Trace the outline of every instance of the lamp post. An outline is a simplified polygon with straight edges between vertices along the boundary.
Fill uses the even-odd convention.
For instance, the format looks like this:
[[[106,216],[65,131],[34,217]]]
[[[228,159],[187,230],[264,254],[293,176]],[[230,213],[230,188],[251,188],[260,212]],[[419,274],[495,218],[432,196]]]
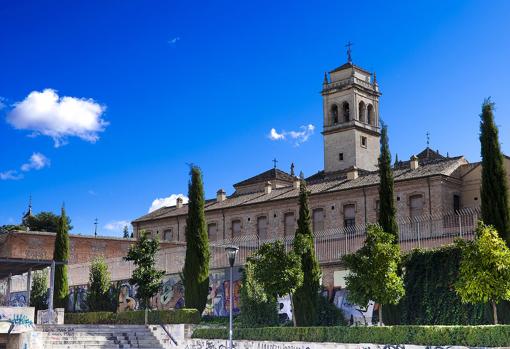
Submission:
[[[225,249],[229,261],[230,269],[230,290],[229,295],[230,293],[229,317],[229,349],[233,349],[233,268],[235,261],[236,256],[239,249],[237,246],[227,246]]]

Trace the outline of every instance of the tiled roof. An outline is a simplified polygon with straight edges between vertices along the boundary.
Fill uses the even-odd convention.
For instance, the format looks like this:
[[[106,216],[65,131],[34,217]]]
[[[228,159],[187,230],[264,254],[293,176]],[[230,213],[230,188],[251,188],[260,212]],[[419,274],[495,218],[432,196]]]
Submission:
[[[332,73],[336,72],[349,68],[353,68],[353,67],[358,70],[362,71],[368,74],[370,74],[370,72],[360,67],[349,62],[346,63],[338,67],[331,71],[329,72]]]
[[[291,183],[293,182],[294,178],[293,176],[283,171],[276,168],[268,170],[257,175],[237,183],[233,185],[235,188],[269,181],[274,180],[278,180],[285,181]]]
[[[395,182],[439,175],[450,176],[455,176],[456,170],[468,162],[462,157],[453,157],[424,161],[420,161],[420,165],[417,169],[411,170],[408,161],[405,167],[404,162],[400,162],[398,166],[394,167],[393,173]],[[308,187],[312,195],[359,188],[367,186],[373,186],[379,184],[379,176],[377,171],[363,171],[359,170],[359,177],[353,180],[347,180],[345,176],[340,175],[333,177],[324,176],[322,172],[307,179]],[[215,200],[207,200],[205,207],[206,211],[236,207],[298,197],[300,190],[290,185],[288,186],[274,189],[268,194],[262,191],[253,193],[232,195],[222,202],[218,202]],[[187,214],[187,204],[182,207],[177,209],[175,206],[162,208],[139,218],[132,222],[140,222],[169,217]]]

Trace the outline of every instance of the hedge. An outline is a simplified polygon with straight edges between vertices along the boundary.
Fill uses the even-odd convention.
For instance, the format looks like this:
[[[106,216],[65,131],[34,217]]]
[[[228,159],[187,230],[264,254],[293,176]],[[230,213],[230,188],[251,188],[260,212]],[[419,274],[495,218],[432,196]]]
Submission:
[[[276,327],[254,328],[240,328],[234,329],[234,338],[241,340],[280,341],[289,342],[293,341],[316,342],[357,343],[366,343],[394,345],[401,344],[435,346],[461,345],[466,346],[502,347],[510,345],[510,325],[483,326],[421,326],[411,325],[409,326],[394,326],[372,327],[361,326],[357,327]],[[210,339],[227,339],[228,333],[226,329],[214,328],[197,328],[192,335],[193,338]]]
[[[70,313],[65,313],[65,317],[64,322],[67,324],[144,324],[145,315],[143,311],[128,311],[120,313],[100,312]],[[198,324],[200,321],[200,315],[196,309],[179,309],[177,310],[150,311],[148,315],[149,323],[180,324]]]

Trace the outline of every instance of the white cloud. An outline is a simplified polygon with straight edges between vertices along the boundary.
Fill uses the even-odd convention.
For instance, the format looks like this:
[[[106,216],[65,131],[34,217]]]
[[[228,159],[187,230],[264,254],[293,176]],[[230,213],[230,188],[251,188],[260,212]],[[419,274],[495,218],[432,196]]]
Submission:
[[[18,180],[23,178],[23,175],[14,170],[7,170],[9,171],[1,172],[0,173],[0,180]]]
[[[187,197],[183,194],[173,194],[165,198],[158,198],[153,201],[151,206],[149,209],[149,213],[163,207],[174,206],[176,205],[176,201],[179,197],[183,199],[183,203],[187,203],[188,201],[188,197]]]
[[[35,170],[39,170],[50,165],[50,160],[44,155],[40,153],[33,153],[28,162],[26,163],[21,166],[21,170],[25,172],[35,169]]]
[[[177,42],[178,41],[180,40],[180,37],[175,37],[171,39],[167,42],[171,45],[175,45]]]
[[[131,223],[129,221],[125,220],[118,220],[116,221],[111,221],[105,225],[104,224],[104,229],[114,232],[122,232],[125,226],[126,226],[130,227]]]
[[[281,132],[277,132],[275,128],[271,128],[268,138],[273,141],[284,140],[289,140],[293,141],[296,146],[298,146],[303,143],[307,141],[312,134],[313,136],[315,129],[315,125],[309,124],[300,127],[298,131],[288,131],[282,130]]]
[[[54,141],[55,147],[59,147],[67,142],[67,137],[75,136],[92,143],[96,142],[99,138],[99,133],[103,132],[108,122],[101,118],[106,108],[91,99],[78,98],[65,96],[61,98],[54,89],[46,89],[41,92],[35,91],[31,92],[23,101],[15,103],[13,109],[8,113],[7,120],[14,128],[22,130],[31,130],[33,135],[43,135],[51,137]]]
[[[88,194],[92,196],[97,196],[97,193],[93,190],[88,190]]]

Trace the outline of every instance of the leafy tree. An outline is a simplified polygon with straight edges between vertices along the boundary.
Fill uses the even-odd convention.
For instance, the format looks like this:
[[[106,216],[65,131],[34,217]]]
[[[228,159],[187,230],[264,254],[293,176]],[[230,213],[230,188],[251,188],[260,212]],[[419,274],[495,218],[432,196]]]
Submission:
[[[32,275],[33,275],[31,290],[30,302],[30,306],[35,307],[36,312],[43,309],[47,309],[48,293],[48,278],[46,270],[42,270],[38,271],[34,271]]]
[[[506,172],[500,147],[498,136],[498,129],[495,124],[493,115],[494,103],[487,99],[482,106],[482,110],[480,128],[480,134],[482,165],[481,204],[482,218],[485,223],[494,226],[500,237],[504,239],[509,247],[510,245],[510,216],[508,194],[508,186]]]
[[[185,302],[187,308],[196,308],[201,314],[205,308],[209,291],[209,262],[210,256],[209,245],[204,208],[205,202],[201,170],[196,166],[191,166],[190,173],[191,178],[188,187],[188,195],[189,199],[185,233],[186,239],[186,251],[184,268],[182,274],[185,292]]]
[[[278,325],[278,316],[277,299],[272,295],[268,295],[264,290],[263,286],[255,279],[254,272],[254,265],[248,261],[243,268],[240,292],[240,303],[241,311],[239,316],[239,320],[242,325],[246,327],[269,326]]]
[[[280,240],[273,243],[266,243],[261,246],[249,260],[250,263],[253,263],[255,279],[263,286],[265,292],[270,296],[276,298],[280,296],[290,295],[292,308],[294,313],[293,296],[295,292],[303,283],[303,273],[301,269],[301,260],[299,256],[292,251],[286,254],[284,245]],[[296,317],[293,315],[294,326],[296,326]]]
[[[8,224],[10,225],[4,225],[0,226],[0,232],[5,231],[9,232],[12,231],[25,231],[26,229],[26,227],[22,225],[14,225]]]
[[[110,285],[110,274],[108,270],[108,267],[103,257],[99,257],[94,259],[90,267],[89,274],[89,281],[87,297],[86,299],[87,305],[90,311],[107,311],[111,309],[110,296],[109,297]]]
[[[139,238],[135,244],[131,245],[127,255],[124,259],[127,261],[132,261],[136,267],[129,282],[132,285],[137,285],[136,297],[141,301],[142,307],[147,308],[150,306],[150,298],[156,295],[160,289],[162,284],[162,279],[165,273],[156,269],[156,255],[159,249],[159,239],[150,239],[148,235],[145,231],[142,231]]]
[[[346,277],[346,285],[349,292],[348,299],[353,303],[361,305],[366,305],[371,299],[379,304],[379,324],[382,325],[382,305],[389,304],[397,304],[405,293],[402,277],[398,273],[398,266],[401,257],[399,245],[394,243],[394,235],[384,232],[380,226],[372,225],[368,227],[366,239],[362,248],[355,253],[344,256],[343,260],[351,273]]]
[[[468,241],[458,240],[457,245],[461,247],[462,253],[458,279],[455,285],[455,290],[463,302],[472,304],[486,302],[492,303],[494,325],[498,323],[497,310],[497,304],[502,300],[510,300],[510,250],[506,245],[503,239],[499,237],[495,228],[479,222],[474,241]]]
[[[54,253],[53,259],[56,261],[65,262],[69,261],[69,242],[67,217],[64,206],[61,208],[61,215],[58,219],[58,226],[56,230]],[[54,288],[54,305],[57,307],[67,308],[69,291],[68,281],[67,264],[62,265],[56,265],[55,269]]]
[[[380,155],[378,160],[380,181],[379,186],[379,217],[378,222],[384,231],[393,235],[395,243],[398,243],[399,236],[398,231],[398,226],[396,220],[396,211],[394,199],[394,183],[393,174],[391,166],[391,156],[387,132],[387,125],[383,124],[381,129],[380,148]]]
[[[309,207],[308,192],[305,181],[301,180],[300,186],[299,205],[299,213],[298,226],[295,234],[294,245],[294,250],[301,260],[301,269],[303,273],[303,282],[301,286],[296,289],[294,296],[294,315],[297,326],[310,326],[317,325],[318,321],[318,313],[321,271],[315,252],[313,236],[311,225],[311,219]]]
[[[123,233],[123,238],[130,238],[129,229],[128,231],[128,226],[126,226],[128,225],[124,226]]]
[[[60,216],[48,211],[43,211],[33,216],[32,215],[28,216],[23,219],[23,225],[27,227],[32,231],[51,232],[57,232],[58,229]],[[67,231],[72,230],[71,219],[66,215],[66,227]]]

